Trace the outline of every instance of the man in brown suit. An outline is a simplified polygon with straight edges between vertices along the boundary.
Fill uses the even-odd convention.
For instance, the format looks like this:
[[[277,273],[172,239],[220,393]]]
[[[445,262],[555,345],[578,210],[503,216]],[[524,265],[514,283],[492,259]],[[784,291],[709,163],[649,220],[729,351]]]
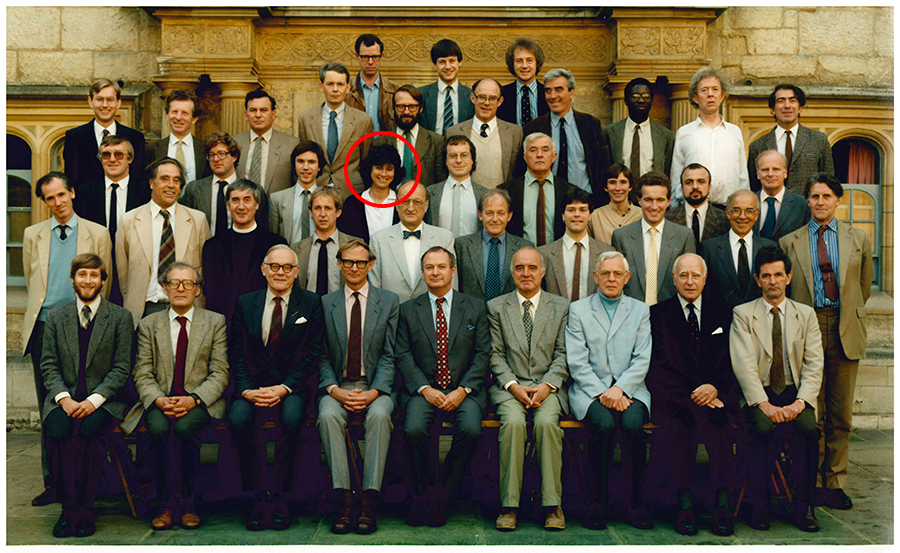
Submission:
[[[704,166],[698,163],[692,163],[685,167],[681,175],[681,190],[686,203],[676,208],[670,208],[666,214],[666,218],[674,223],[686,226],[691,229],[694,236],[696,251],[700,252],[700,242],[727,233],[730,228],[730,222],[724,210],[712,204],[708,199],[711,186],[710,180],[711,176],[709,170]]]
[[[356,59],[359,63],[360,71],[350,83],[350,92],[345,101],[348,106],[367,113],[373,121],[374,130],[394,131],[395,127],[392,115],[392,100],[394,93],[399,89],[399,84],[392,81],[380,74],[380,63],[383,57],[384,46],[381,40],[374,34],[366,33],[358,37],[355,44]]]

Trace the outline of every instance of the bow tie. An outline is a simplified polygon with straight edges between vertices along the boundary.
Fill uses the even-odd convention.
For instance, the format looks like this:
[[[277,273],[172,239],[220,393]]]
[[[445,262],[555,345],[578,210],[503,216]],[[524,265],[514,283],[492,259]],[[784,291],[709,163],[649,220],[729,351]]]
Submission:
[[[421,230],[411,231],[404,230],[402,231],[403,235],[403,239],[405,240],[411,237],[415,237],[417,239],[421,239]]]

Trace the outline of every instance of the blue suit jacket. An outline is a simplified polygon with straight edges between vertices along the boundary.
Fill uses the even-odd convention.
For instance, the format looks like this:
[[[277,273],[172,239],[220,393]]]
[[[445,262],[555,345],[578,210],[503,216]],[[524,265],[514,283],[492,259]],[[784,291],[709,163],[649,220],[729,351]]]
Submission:
[[[437,114],[437,107],[438,84],[437,81],[419,88],[424,98],[424,109],[420,121],[421,126],[431,131],[439,134],[443,134],[443,113]],[[475,117],[474,106],[469,96],[472,92],[472,89],[459,83],[458,92],[458,108],[459,112],[456,119],[457,124],[471,119]],[[441,118],[440,130],[435,130],[438,126],[436,119]]]
[[[650,317],[650,311],[647,305],[623,294],[612,321],[610,321],[597,293],[570,304],[568,323],[566,329],[566,346],[569,371],[574,381],[569,390],[569,403],[571,411],[579,421],[585,418],[591,402],[613,385],[622,389],[627,397],[641,401],[650,411],[650,394],[644,382],[649,369],[652,349]]]

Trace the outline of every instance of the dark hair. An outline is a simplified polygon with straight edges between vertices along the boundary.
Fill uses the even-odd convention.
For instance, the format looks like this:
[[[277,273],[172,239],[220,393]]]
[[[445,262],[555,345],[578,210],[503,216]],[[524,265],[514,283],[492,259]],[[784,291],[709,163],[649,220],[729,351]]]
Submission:
[[[776,93],[780,90],[791,90],[795,95],[801,107],[805,106],[806,98],[802,89],[796,85],[784,83],[782,84],[778,84],[768,98],[768,104],[770,109],[774,109],[776,100]]]
[[[57,178],[61,180],[68,191],[72,191],[73,189],[67,176],[62,171],[54,171],[45,175],[38,180],[35,187],[35,193],[37,198],[43,199],[42,190],[42,186],[50,182],[53,178]]]
[[[394,93],[392,100],[393,104],[391,105],[396,105],[396,95],[400,92],[404,92],[410,95],[417,103],[421,107],[424,102],[424,98],[422,94],[417,87],[409,84],[404,84],[397,89]]]
[[[448,137],[444,144],[442,151],[441,159],[446,166],[448,147],[452,145],[468,144],[473,164],[471,171],[473,174],[476,169],[476,148],[473,142],[468,137],[459,134]]]
[[[623,174],[628,181],[630,186],[633,188],[634,184],[633,172],[626,165],[619,163],[615,163],[607,167],[605,180],[613,179],[617,179],[619,174]],[[604,189],[606,185],[604,182]]]
[[[589,206],[589,210],[593,211],[593,204],[591,195],[583,189],[576,186],[572,186],[564,194],[562,203],[563,209],[567,206],[573,203],[582,203]]]
[[[679,178],[679,182],[683,182],[683,177],[684,173],[688,170],[695,170],[702,169],[706,171],[708,176],[706,180],[711,181],[711,174],[709,170],[703,165],[699,163],[692,163],[686,166],[685,166]]]
[[[212,148],[219,144],[223,144],[227,149],[229,154],[235,158],[235,164],[239,161],[241,152],[240,146],[234,138],[224,131],[216,130],[209,134],[204,140],[204,149],[207,155],[208,156]]]
[[[160,284],[163,285],[168,282],[170,273],[177,269],[186,269],[188,268],[192,270],[197,280],[196,285],[202,289],[203,283],[204,281],[201,273],[197,269],[197,268],[187,263],[180,261],[176,261],[170,265],[162,276],[158,279]]]
[[[398,152],[396,148],[388,144],[379,144],[372,147],[369,151],[368,155],[360,161],[359,172],[366,189],[372,186],[371,172],[373,167],[389,164],[394,167],[394,177],[389,187],[393,189],[402,181],[405,175],[405,170],[401,167],[402,163]]]
[[[350,74],[344,65],[336,62],[328,62],[318,68],[318,74],[321,83],[324,83],[326,73],[330,71],[339,73],[344,75],[348,84],[350,83]]]
[[[380,47],[382,55],[384,52],[384,46],[382,41],[375,35],[370,33],[366,33],[361,35],[356,39],[355,46],[355,51],[358,56],[360,49],[362,45],[369,47],[373,46],[377,44]]]
[[[534,53],[536,64],[536,74],[540,71],[545,59],[542,49],[538,43],[532,39],[527,37],[522,37],[517,39],[508,47],[505,58],[506,63],[509,73],[515,76],[515,69],[514,65],[515,59],[515,50],[520,48]]]
[[[667,198],[671,198],[671,183],[669,177],[664,173],[657,171],[649,171],[640,177],[637,181],[635,187],[638,193],[638,197],[642,197],[642,190],[644,186],[665,186]]]
[[[168,113],[170,109],[170,106],[173,101],[191,101],[193,104],[193,117],[197,117],[201,114],[199,106],[199,102],[197,96],[193,90],[187,89],[178,89],[170,92],[165,99],[165,112]]]
[[[641,77],[630,80],[626,85],[624,91],[624,97],[625,99],[629,98],[634,87],[639,85],[643,85],[648,87],[650,91],[651,99],[654,95],[654,91],[653,84],[648,80],[642,77]]]
[[[479,198],[478,205],[478,211],[479,213],[483,212],[486,202],[495,196],[499,196],[504,199],[507,205],[507,211],[511,212],[512,208],[510,195],[505,189],[499,188],[492,188],[494,189],[489,189]]]
[[[267,98],[270,100],[271,108],[274,111],[276,108],[276,100],[270,95],[262,87],[247,93],[245,97],[245,111],[248,107],[249,101],[261,98]]]
[[[827,185],[837,198],[842,198],[844,190],[841,183],[832,173],[820,172],[812,175],[805,184],[804,191],[804,195],[806,199],[809,199],[811,191],[811,187],[815,184],[820,183]]]
[[[157,176],[159,167],[166,164],[174,164],[179,171],[179,175],[181,182],[181,187],[185,186],[185,171],[183,166],[176,159],[169,157],[163,157],[151,163],[146,167],[144,172],[148,179],[148,182],[154,180]]]
[[[420,270],[424,270],[424,257],[431,253],[443,252],[447,254],[449,258],[451,268],[456,267],[456,258],[454,253],[445,248],[441,246],[431,246],[427,251],[422,254],[420,261]]]
[[[780,261],[784,262],[785,273],[790,274],[792,270],[792,265],[789,257],[777,244],[760,248],[756,254],[754,261],[754,275],[759,276],[763,265]]]
[[[263,193],[265,194],[264,190],[256,183],[248,179],[240,178],[226,187],[226,202],[230,201],[231,191],[247,190],[251,190],[257,204],[261,205]]]
[[[319,144],[310,140],[301,140],[294,148],[291,153],[290,160],[293,182],[297,182],[298,176],[296,170],[295,160],[300,155],[307,152],[312,152],[316,155],[319,168],[317,176],[321,175],[326,164],[325,152]]]
[[[339,261],[343,259],[343,253],[354,247],[363,247],[368,253],[369,261],[377,260],[377,256],[372,251],[369,245],[363,240],[358,238],[355,238],[343,243],[339,246],[338,252],[335,257]]]
[[[111,146],[115,146],[123,143],[126,144],[128,153],[133,161],[134,155],[134,150],[133,146],[129,140],[123,136],[110,134],[103,138],[98,148],[97,158],[102,160],[101,154],[104,147]]]
[[[459,46],[455,41],[448,39],[441,39],[433,45],[430,52],[432,63],[436,64],[439,58],[455,56],[459,62],[463,62],[463,57],[462,52]]]
[[[70,278],[74,279],[75,275],[79,269],[100,269],[101,280],[106,281],[108,276],[107,269],[102,259],[97,254],[91,253],[84,253],[75,256],[71,263]]]

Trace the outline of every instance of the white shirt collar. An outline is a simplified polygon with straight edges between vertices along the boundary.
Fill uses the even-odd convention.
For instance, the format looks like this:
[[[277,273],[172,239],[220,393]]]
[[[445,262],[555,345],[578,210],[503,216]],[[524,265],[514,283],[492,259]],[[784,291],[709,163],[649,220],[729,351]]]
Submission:
[[[194,308],[192,305],[189,310],[183,315],[180,315],[173,310],[170,306],[167,312],[170,322],[174,321],[177,317],[182,316],[186,317],[189,322],[192,322],[192,318],[194,313]]]
[[[193,147],[193,135],[189,132],[182,141],[184,142],[184,147]],[[175,135],[170,132],[169,139],[169,145],[174,146],[179,139]]]
[[[150,202],[151,216],[154,218],[158,216],[163,208],[157,204],[152,198]],[[170,217],[174,217],[178,203],[177,202],[171,206],[166,208],[170,215]]]
[[[476,131],[480,133],[483,124],[487,123],[489,131],[488,134],[489,136],[494,133],[498,126],[497,118],[496,116],[489,121],[484,121],[480,120],[476,114],[473,121],[473,127]]]
[[[452,189],[455,183],[459,183],[462,187],[464,191],[468,191],[471,187],[471,174],[462,181],[458,181],[453,177],[449,175],[445,185],[448,189]]]
[[[536,293],[530,300],[536,310],[538,306],[541,298],[541,291],[542,290],[538,289],[537,293]],[[521,295],[521,294],[517,289],[516,293],[519,307],[522,307],[523,302],[528,299]]]
[[[369,285],[367,280],[363,285],[358,291],[354,291],[345,284],[344,288],[345,296],[345,302],[350,300],[354,292],[358,292],[362,298],[367,299],[369,294]]]
[[[402,221],[398,223],[397,224],[401,230],[402,231],[406,230],[404,231],[414,232],[418,230],[422,230],[423,228],[424,222],[420,222],[420,224],[415,228],[411,230],[406,227],[403,223]],[[402,232],[401,235],[402,237]]]
[[[710,129],[711,130],[715,130],[721,127],[725,127],[725,122],[724,117],[720,115],[720,122],[716,126],[712,127],[706,125],[698,115],[697,119],[695,121],[696,125],[698,128],[702,126]]]
[[[120,189],[126,189],[129,183],[130,179],[130,175],[126,175],[120,179],[117,183]],[[113,182],[108,176],[104,176],[105,182],[105,187],[110,188]]]
[[[699,319],[699,314],[702,308],[701,306],[702,298],[702,293],[701,296],[692,302],[695,308],[695,312],[696,312]],[[688,301],[683,298],[680,294],[675,294],[678,298],[681,305],[682,311],[687,311],[687,307]]]
[[[685,211],[687,226],[691,227],[690,226],[692,219],[694,210],[699,211],[700,217],[705,218],[708,211],[709,203],[708,198],[702,205],[696,208],[685,201]]]
[[[780,125],[776,125],[775,134],[776,140],[781,140],[786,130],[790,130],[792,138],[796,140],[799,123],[799,119],[793,126],[788,129],[783,129]]]
[[[639,127],[643,130],[644,129],[648,129],[650,125],[649,122],[649,118],[643,122],[639,124],[634,122],[630,117],[626,117],[625,127],[626,133],[632,134],[635,127]]]
[[[117,130],[117,124],[114,118],[108,127],[103,127],[95,118],[93,121],[94,125],[93,126],[95,135],[102,135],[103,130],[108,130],[111,135],[115,135]]]
[[[452,304],[453,296],[453,289],[451,288],[443,297],[446,301],[446,303]],[[434,295],[429,289],[428,293],[430,302],[434,304],[438,296]]]
[[[562,238],[564,247],[569,250],[573,249],[576,242],[568,233],[565,233]],[[589,245],[589,236],[586,234],[583,238],[577,241],[584,246],[586,252]]]
[[[257,229],[257,225],[254,219],[253,223],[250,228],[244,229],[240,229],[233,225],[231,227],[236,233],[241,234],[248,234],[256,230]]]
[[[646,234],[649,230],[651,226],[642,216],[641,221],[642,230],[642,234]],[[666,221],[664,217],[655,228],[659,231],[660,235],[662,234]]]
[[[781,315],[785,317],[785,312],[786,296],[778,306]],[[771,309],[776,306],[769,302],[764,298],[763,298],[766,308],[767,313],[771,312]]]
[[[446,88],[451,88],[454,94],[458,93],[458,86],[459,80],[457,79],[450,85],[446,84],[443,80],[438,79],[437,84],[438,82],[438,89],[440,94],[446,94]]]
[[[781,190],[774,196],[779,204],[783,203],[783,198],[785,194],[786,188],[785,186],[782,186]],[[760,189],[760,204],[766,202],[766,198],[770,197],[764,189]]]
[[[261,135],[256,134],[253,130],[251,144],[256,137],[262,137],[263,141],[268,144],[270,142],[274,132],[274,127],[270,127],[266,132]]]
[[[94,319],[99,309],[102,299],[102,297],[99,293],[91,303],[85,303],[81,298],[76,295],[77,314],[80,321],[82,314],[83,308],[86,304],[88,306],[91,312],[91,320]]]
[[[733,247],[737,247],[739,244],[739,239],[743,238],[748,247],[751,245],[749,243],[752,239],[752,230],[745,236],[743,237],[738,236],[733,229],[730,229],[728,234],[729,238],[729,242]]]
[[[266,305],[273,301],[276,296],[271,289],[267,287],[265,301]],[[283,299],[282,304],[284,306],[283,309],[286,309],[287,305],[289,302],[292,289],[289,289],[286,293],[280,296]]]

